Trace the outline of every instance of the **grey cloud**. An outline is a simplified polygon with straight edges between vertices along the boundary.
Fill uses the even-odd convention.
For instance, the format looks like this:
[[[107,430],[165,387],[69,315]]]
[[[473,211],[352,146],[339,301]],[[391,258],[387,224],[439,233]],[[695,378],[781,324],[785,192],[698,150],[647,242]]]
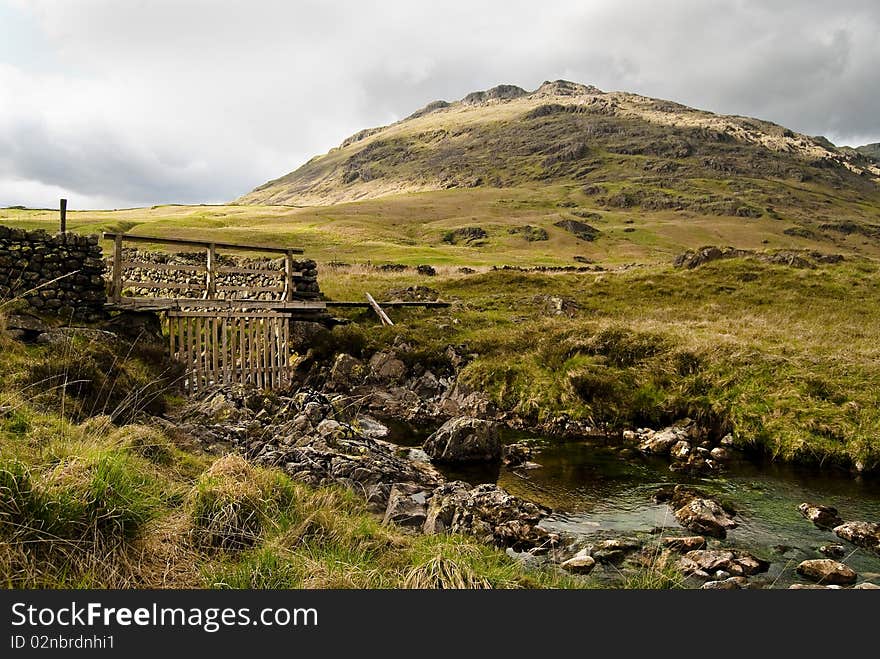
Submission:
[[[229,200],[270,178],[282,175],[361,128],[391,122],[436,99],[456,100],[471,91],[506,82],[533,89],[545,79],[563,78],[670,99],[719,112],[759,116],[810,134],[824,134],[837,142],[880,141],[880,39],[880,4],[870,0],[829,3],[816,0],[787,1],[610,0],[446,2],[312,2],[207,0],[155,0],[149,3],[103,0],[58,3],[51,0],[19,0],[11,5],[32,17],[63,67],[53,74],[18,61],[6,103],[0,90],[0,205],[41,201],[14,198],[12,181],[35,182],[52,189],[59,187],[122,205]]]

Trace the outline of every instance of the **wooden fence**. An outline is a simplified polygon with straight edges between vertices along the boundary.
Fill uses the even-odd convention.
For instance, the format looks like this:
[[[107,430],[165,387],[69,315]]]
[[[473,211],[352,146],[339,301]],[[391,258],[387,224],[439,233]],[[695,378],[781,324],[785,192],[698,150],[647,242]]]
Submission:
[[[186,388],[189,393],[194,393],[215,385],[226,384],[243,384],[265,389],[281,389],[290,383],[289,315],[266,310],[225,312],[221,311],[188,311],[168,310],[167,315],[171,355],[186,367]]]

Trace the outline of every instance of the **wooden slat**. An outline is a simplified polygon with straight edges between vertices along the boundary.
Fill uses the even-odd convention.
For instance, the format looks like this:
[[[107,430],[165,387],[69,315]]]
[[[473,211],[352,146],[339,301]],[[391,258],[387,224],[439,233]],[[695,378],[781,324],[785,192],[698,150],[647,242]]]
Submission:
[[[153,280],[125,280],[123,283],[123,288],[127,287],[178,290],[183,290],[204,291],[206,287],[202,284],[167,282],[161,282]]]
[[[216,266],[216,245],[212,243],[207,247],[206,268],[206,299],[216,299],[216,274],[215,270]]]
[[[220,329],[221,335],[222,365],[222,380],[224,384],[229,384],[230,380],[229,376],[230,348],[228,344],[227,329],[227,317],[222,317],[219,322],[221,323]]]
[[[189,389],[192,394],[196,391],[196,378],[197,370],[194,357],[195,343],[193,328],[196,319],[185,319],[185,331],[187,342],[187,354],[186,363],[188,371],[190,375],[189,382]]]
[[[450,302],[436,301],[384,301],[378,303],[384,308],[407,307],[425,307],[429,308],[434,307],[443,308],[451,306]],[[367,308],[371,307],[370,302],[350,301],[338,301],[328,300],[323,303],[328,307],[332,307],[353,308],[357,307],[362,308]]]
[[[196,272],[206,272],[206,266],[200,265],[172,264],[147,262],[125,261],[121,264],[123,268],[137,268],[146,270],[167,271]]]
[[[216,317],[211,319],[212,358],[212,377],[214,384],[218,384],[222,378],[219,377],[220,371],[219,350],[220,350],[219,327],[219,321]]]
[[[251,274],[276,277],[280,278],[285,276],[285,271],[281,269],[260,269],[231,266],[219,266],[215,269],[217,273],[230,274]],[[302,276],[302,272],[299,271],[292,273],[296,276]]]
[[[284,254],[288,252],[302,255],[303,250],[298,248],[282,248],[261,244],[233,243],[206,241],[187,239],[173,239],[139,235],[119,234],[112,232],[103,232],[103,238],[109,240],[117,240],[131,242],[199,247],[206,248],[213,243],[217,248],[235,250]]]
[[[169,349],[169,354],[171,359],[175,359],[176,355],[175,346],[176,331],[175,330],[176,319],[169,316],[168,321]]]
[[[391,326],[395,325],[380,306],[371,295],[371,294],[367,292],[366,295],[368,302],[375,312],[379,317],[383,325]]]
[[[286,386],[290,381],[290,353],[289,330],[289,319],[285,318],[283,321],[283,338],[282,351],[283,381]]]
[[[284,292],[285,288],[282,286],[245,286],[221,285],[216,287],[216,291],[229,292],[235,292],[239,291],[246,292]]]
[[[315,311],[326,310],[327,304],[323,301],[293,301],[271,300],[212,300],[169,298],[146,298],[124,297],[117,303],[108,306],[123,308],[139,308],[159,311],[174,310],[185,308],[211,308],[237,310],[241,311],[247,309],[274,309],[278,310]]]

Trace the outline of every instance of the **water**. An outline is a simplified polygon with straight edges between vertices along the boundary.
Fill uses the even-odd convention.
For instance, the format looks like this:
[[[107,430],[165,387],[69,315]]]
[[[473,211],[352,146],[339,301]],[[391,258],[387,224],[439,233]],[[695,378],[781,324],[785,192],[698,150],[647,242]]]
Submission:
[[[722,541],[710,541],[710,546],[741,548],[772,562],[766,580],[779,588],[794,583],[805,583],[794,571],[800,561],[823,557],[817,550],[821,545],[839,543],[847,547],[846,563],[860,574],[860,581],[869,580],[880,585],[880,556],[856,547],[817,527],[802,517],[797,508],[802,501],[835,506],[845,520],[880,521],[880,481],[777,464],[741,462],[716,475],[699,478],[671,472],[666,461],[642,456],[624,459],[617,450],[595,443],[532,440],[540,450],[533,459],[542,466],[536,470],[510,469],[504,466],[443,470],[445,476],[464,480],[473,484],[491,482],[516,495],[552,508],[554,513],[541,524],[547,528],[584,538],[597,534],[642,535],[663,526],[672,534],[689,533],[678,525],[668,505],[651,501],[659,488],[680,483],[692,484],[735,506],[739,525]],[[398,443],[413,445],[416,437],[393,434]]]

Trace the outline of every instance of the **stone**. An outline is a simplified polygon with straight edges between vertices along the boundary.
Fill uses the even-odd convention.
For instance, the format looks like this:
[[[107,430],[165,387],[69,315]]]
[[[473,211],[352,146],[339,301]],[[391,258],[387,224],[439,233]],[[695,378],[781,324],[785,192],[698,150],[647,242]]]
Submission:
[[[707,545],[706,539],[702,536],[688,536],[684,537],[666,537],[661,540],[661,546],[667,549],[678,552],[686,552],[701,549],[705,549]]]
[[[675,487],[672,497],[673,514],[679,523],[686,528],[697,533],[719,538],[725,538],[728,530],[735,528],[737,524],[730,514],[720,504],[699,491],[679,485]]]
[[[871,582],[863,582],[856,585],[852,589],[867,590],[880,590],[880,585],[877,585]]]
[[[819,547],[818,551],[827,557],[834,559],[839,559],[844,557],[846,553],[846,547],[840,544],[830,544]]]
[[[389,428],[373,418],[366,416],[358,416],[356,420],[357,428],[361,435],[375,439],[381,439],[387,437],[389,433]]]
[[[880,553],[880,524],[876,523],[857,521],[850,521],[842,524],[833,528],[833,532],[839,537],[861,547]]]
[[[337,355],[331,368],[328,383],[331,389],[340,390],[347,390],[353,387],[361,381],[363,377],[364,366],[362,362],[356,358],[345,353],[342,353]]]
[[[641,542],[634,538],[614,538],[599,541],[585,548],[592,557],[597,561],[603,563],[619,563],[629,554],[641,548]]]
[[[576,555],[560,564],[561,568],[567,571],[578,574],[589,574],[594,568],[596,564],[596,560],[587,553],[586,550],[580,550]]]
[[[801,562],[797,567],[797,573],[811,580],[827,585],[848,585],[853,584],[857,581],[857,576],[856,572],[843,563],[830,559],[814,559]]]
[[[729,450],[726,448],[721,446],[717,446],[710,450],[710,455],[714,460],[721,461],[728,461],[731,457]]]
[[[415,380],[410,387],[420,398],[433,398],[437,396],[442,392],[443,388],[436,376],[429,370]]]
[[[369,363],[369,368],[370,376],[375,382],[385,384],[402,382],[406,376],[407,369],[405,364],[392,353],[390,352],[381,351],[374,354]]]
[[[427,492],[419,486],[414,484],[396,484],[391,487],[383,520],[383,524],[395,523],[399,526],[421,528],[427,516]]]
[[[838,513],[837,509],[832,507],[818,504],[806,503],[802,503],[797,507],[801,514],[819,528],[829,530],[844,523]]]
[[[502,460],[504,464],[511,467],[515,467],[528,464],[532,456],[532,448],[527,444],[523,442],[518,442],[502,446]]]
[[[691,574],[709,579],[720,570],[733,576],[751,576],[768,570],[770,563],[744,551],[736,550],[711,550],[706,549],[687,552],[679,561],[678,566],[687,576]]]
[[[491,542],[497,545],[521,550],[556,543],[559,538],[539,526],[539,522],[550,513],[549,509],[513,496],[494,484],[483,484],[473,487],[461,481],[453,481],[442,484],[434,489],[429,500],[427,517],[423,529],[426,534],[449,533],[461,533],[472,535],[485,542]]]
[[[701,589],[710,590],[734,590],[748,588],[748,579],[741,576],[734,576],[719,580],[708,581],[701,586]]]
[[[501,445],[498,429],[495,423],[475,418],[459,417],[450,420],[445,423],[424,442],[423,449],[431,459],[438,462],[455,463],[499,461],[501,457]]]
[[[674,444],[670,452],[670,454],[673,460],[683,460],[687,459],[691,451],[691,446],[689,442],[685,440],[680,440]]]

